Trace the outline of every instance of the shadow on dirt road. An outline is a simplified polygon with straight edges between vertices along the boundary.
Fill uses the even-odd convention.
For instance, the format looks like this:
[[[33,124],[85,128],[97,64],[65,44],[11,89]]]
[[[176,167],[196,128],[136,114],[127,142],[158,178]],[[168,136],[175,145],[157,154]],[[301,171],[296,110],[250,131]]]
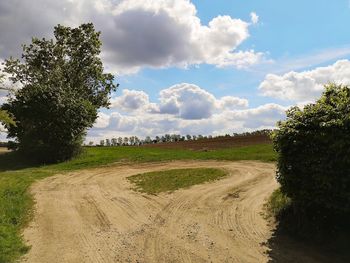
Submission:
[[[326,244],[318,246],[312,245],[308,242],[299,240],[288,235],[281,227],[277,227],[271,237],[267,242],[269,250],[268,254],[270,258],[269,263],[296,263],[294,262],[303,263],[343,263],[350,262],[349,238],[340,238],[335,245],[332,239]]]

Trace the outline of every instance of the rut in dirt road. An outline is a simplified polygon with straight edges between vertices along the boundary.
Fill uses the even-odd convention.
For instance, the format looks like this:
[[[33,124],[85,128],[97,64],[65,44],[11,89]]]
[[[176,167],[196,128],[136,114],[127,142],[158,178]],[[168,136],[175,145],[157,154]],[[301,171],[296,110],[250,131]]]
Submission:
[[[34,220],[24,232],[24,237],[32,248],[24,258],[23,262],[179,262],[268,262],[268,258],[264,244],[271,236],[271,228],[261,214],[264,202],[277,186],[274,176],[274,164],[257,162],[175,161],[177,162],[130,165],[121,165],[89,170],[47,178],[36,183],[32,189],[36,202]],[[155,196],[134,192],[126,177],[140,173],[159,170],[179,168],[195,168],[198,167],[215,167],[229,170],[229,176],[217,181],[194,186],[171,193],[166,193]]]

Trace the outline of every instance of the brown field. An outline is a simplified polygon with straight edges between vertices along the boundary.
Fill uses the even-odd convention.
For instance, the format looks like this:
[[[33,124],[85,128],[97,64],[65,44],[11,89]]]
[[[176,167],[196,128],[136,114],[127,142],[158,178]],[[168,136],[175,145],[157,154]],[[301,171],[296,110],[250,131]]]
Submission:
[[[223,137],[218,138],[206,139],[202,139],[194,141],[185,141],[164,143],[150,144],[145,145],[142,147],[150,147],[163,148],[176,149],[178,148],[194,150],[207,150],[225,148],[239,147],[259,144],[268,143],[272,143],[270,137],[266,135],[251,135],[247,136]]]

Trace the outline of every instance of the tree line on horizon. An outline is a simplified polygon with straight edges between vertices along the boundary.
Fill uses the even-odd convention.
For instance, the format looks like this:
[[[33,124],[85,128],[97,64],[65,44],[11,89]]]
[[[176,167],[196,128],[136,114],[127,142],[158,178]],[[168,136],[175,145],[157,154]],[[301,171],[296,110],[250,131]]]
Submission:
[[[273,130],[269,129],[261,129],[263,130],[258,130],[250,132],[237,133],[221,135],[214,136],[212,135],[192,135],[186,134],[188,135],[172,134],[166,134],[162,136],[156,136],[152,138],[151,136],[146,136],[143,140],[136,136],[124,137],[114,137],[110,139],[109,138],[105,139],[101,139],[97,145],[91,140],[86,146],[138,146],[146,144],[167,143],[171,143],[185,141],[189,141],[206,140],[216,138],[234,137],[251,136],[256,136],[261,135],[270,136]]]

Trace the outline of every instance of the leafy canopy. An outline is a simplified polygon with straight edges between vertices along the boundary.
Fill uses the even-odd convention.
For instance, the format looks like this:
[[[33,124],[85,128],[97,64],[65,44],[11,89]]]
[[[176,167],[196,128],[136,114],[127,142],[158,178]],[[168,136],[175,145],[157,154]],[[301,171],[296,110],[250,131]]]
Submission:
[[[101,47],[100,32],[95,31],[93,24],[83,24],[77,28],[72,28],[59,25],[55,27],[54,32],[55,40],[33,38],[31,45],[24,45],[22,59],[15,59],[11,58],[5,61],[4,71],[10,75],[10,80],[14,83],[18,82],[23,86],[1,107],[15,117],[16,125],[5,125],[8,130],[8,137],[15,138],[18,143],[18,149],[24,153],[44,161],[58,161],[68,159],[80,152],[82,141],[88,128],[92,126],[97,117],[97,112],[100,107],[109,107],[109,92],[116,90],[117,86],[113,81],[115,76],[104,72],[103,64],[99,56]]]
[[[7,111],[3,110],[0,109],[0,123],[4,125],[15,125],[15,123],[14,121],[8,113]],[[1,85],[3,81],[4,75],[2,74],[0,74],[0,90],[8,90],[8,89],[1,86]],[[0,132],[2,131],[0,128]]]
[[[295,207],[302,211],[316,211],[318,216],[336,213],[350,213],[350,90],[348,86],[329,84],[321,97],[316,103],[307,105],[302,109],[295,107],[290,109],[287,113],[287,119],[279,123],[273,137],[275,149],[278,153],[278,169],[277,178],[281,185],[282,192],[292,199]]]

